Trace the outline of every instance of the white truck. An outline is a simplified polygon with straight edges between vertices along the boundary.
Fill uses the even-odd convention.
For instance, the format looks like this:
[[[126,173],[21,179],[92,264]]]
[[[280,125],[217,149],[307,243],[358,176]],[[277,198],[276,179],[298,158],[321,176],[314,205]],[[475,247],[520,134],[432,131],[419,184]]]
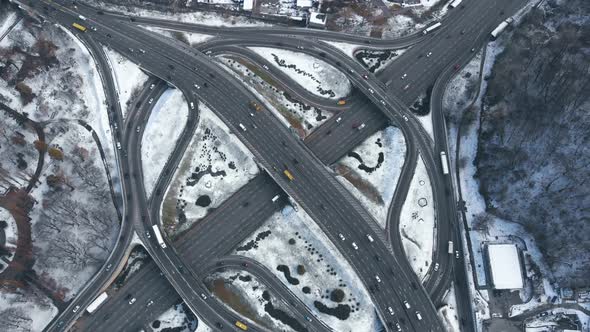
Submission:
[[[448,161],[446,154],[446,152],[442,151],[440,153],[441,163],[443,174],[449,174],[449,170]]]
[[[86,309],[86,311],[90,314],[91,314],[95,311],[105,302],[108,297],[107,293],[106,292],[102,292]]]
[[[449,6],[452,8],[455,8],[459,6],[459,4],[463,1],[461,0],[455,0],[451,2]]]
[[[164,249],[166,248],[166,245],[164,241],[160,231],[157,225],[152,225],[153,231],[160,246]]]
[[[430,26],[423,31],[423,34],[426,34],[442,26],[443,25],[439,22],[436,23]]]
[[[449,254],[453,254],[454,252],[454,248],[453,241],[448,241],[448,252]]]
[[[512,18],[508,18],[502,22],[491,32],[491,36],[492,40],[495,40],[501,32],[503,32],[508,25],[510,25],[513,21],[513,19]]]

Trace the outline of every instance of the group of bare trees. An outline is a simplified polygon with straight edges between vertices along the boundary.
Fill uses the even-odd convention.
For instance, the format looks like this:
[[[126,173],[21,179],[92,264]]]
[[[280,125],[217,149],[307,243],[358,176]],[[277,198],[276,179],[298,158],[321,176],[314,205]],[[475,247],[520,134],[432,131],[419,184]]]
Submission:
[[[590,156],[590,119],[588,115],[590,108],[590,57],[586,56],[590,45],[590,21],[574,19],[582,12],[590,14],[590,5],[582,0],[576,0],[557,6],[547,5],[545,10],[534,9],[513,33],[504,53],[497,59],[488,87],[483,109],[477,162],[479,179],[490,210],[505,218],[522,224],[536,239],[561,285],[578,286],[587,285],[590,272]]]

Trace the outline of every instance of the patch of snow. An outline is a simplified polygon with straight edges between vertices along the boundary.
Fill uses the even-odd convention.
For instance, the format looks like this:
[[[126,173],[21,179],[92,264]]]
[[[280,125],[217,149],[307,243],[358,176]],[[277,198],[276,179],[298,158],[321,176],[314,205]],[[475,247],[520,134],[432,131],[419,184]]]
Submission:
[[[7,16],[3,18],[3,22],[0,25],[0,40],[2,40],[5,35],[9,32],[9,30],[13,25],[18,17],[17,13],[13,11],[11,11]]]
[[[250,49],[267,59],[277,68],[286,74],[297,83],[310,92],[318,96],[334,99],[339,99],[348,95],[351,90],[351,84],[347,77],[337,69],[325,62],[303,53],[263,47],[250,47]]]
[[[426,24],[416,24],[412,18],[408,16],[400,14],[396,14],[387,19],[387,23],[383,30],[383,39],[391,39],[400,37],[420,30],[424,28]]]
[[[426,115],[420,116],[416,115],[417,120],[418,119],[422,126],[429,135],[432,140],[434,140],[433,128],[432,117],[432,112],[430,112]]]
[[[231,16],[225,17],[221,14],[213,12],[201,12],[197,11],[184,13],[180,12],[174,12],[164,13],[159,11],[127,6],[114,5],[111,3],[106,3],[102,1],[96,1],[93,5],[103,9],[141,17],[145,17],[156,18],[175,21],[209,26],[228,27],[250,27],[273,26],[270,24],[250,19],[243,16]]]
[[[275,213],[257,232],[246,239],[234,253],[246,256],[256,260],[268,268],[273,273],[304,303],[310,308],[314,315],[336,331],[351,332],[375,331],[380,324],[368,293],[356,274],[345,259],[317,225],[302,209],[294,210],[291,206],[287,206],[280,212]],[[338,289],[343,290],[344,300],[339,304],[351,308],[350,316],[343,320],[331,315],[321,313],[313,303],[317,301],[331,307],[336,305],[330,299],[329,293]],[[288,282],[283,273],[277,269],[280,265],[289,270],[292,278],[296,278],[298,282]],[[300,274],[297,268],[298,264],[303,266],[304,273]],[[309,287],[309,293],[304,292],[305,286]]]
[[[210,39],[215,37],[210,35],[192,32],[188,32],[177,30],[160,28],[148,26],[141,26],[146,29],[169,37],[186,41],[192,46],[205,42]]]
[[[337,179],[352,192],[352,193],[371,214],[383,229],[386,225],[388,209],[393,199],[393,195],[404,163],[406,151],[406,144],[402,131],[395,127],[389,127],[374,134],[368,138],[346,156],[339,160],[335,167],[338,171]],[[366,190],[369,186],[373,190]]]
[[[181,90],[177,89],[168,89],[163,93],[154,106],[151,113],[143,133],[141,149],[142,163],[144,182],[146,194],[150,196],[161,172],[175,146],[177,141],[185,126],[188,118],[189,106]]]
[[[455,109],[459,112],[462,112],[464,107],[473,99],[475,91],[479,80],[483,49],[476,54],[477,55],[450,80],[447,85],[443,97],[443,102],[442,104],[444,109]]]
[[[386,50],[361,50],[355,54],[355,59],[360,60],[363,64],[369,71],[373,73],[377,73],[386,67],[409,49],[408,47],[404,49]]]
[[[153,324],[154,323],[150,324],[153,332],[159,332],[165,330],[173,330],[179,332],[188,332],[195,331],[197,322],[197,320],[191,319],[193,314],[190,314],[191,317],[188,316],[182,303],[173,306],[155,319],[161,323],[158,328],[153,328]]]
[[[438,309],[438,315],[440,319],[445,327],[447,332],[461,332],[458,319],[456,299],[454,284],[452,283],[450,288],[447,294],[443,300],[444,305]]]
[[[246,272],[234,270],[226,270],[212,274],[206,279],[215,280],[223,280],[225,288],[239,297],[241,310],[239,310],[230,304],[225,303],[230,309],[247,317],[259,324],[268,328],[273,331],[294,331],[287,325],[270,315],[266,308],[269,303],[276,309],[283,311],[288,315],[289,309],[285,307],[285,304],[274,297],[272,292],[254,276]],[[243,315],[244,310],[257,316],[253,319],[248,315]],[[266,291],[270,298],[269,302],[263,295]],[[242,306],[243,304],[247,309]]]
[[[111,68],[111,72],[114,78],[115,83],[123,117],[126,117],[131,101],[132,94],[136,91],[139,92],[139,90],[145,83],[149,77],[143,72],[139,66],[132,62],[122,55],[108,47],[104,46],[102,47],[106,55]]]
[[[520,261],[518,255],[518,250],[516,246],[512,244],[491,244],[487,246],[491,272],[491,276],[495,289],[519,289],[523,287],[522,274],[520,266]]]
[[[418,278],[422,280],[428,271],[428,266],[431,264],[435,237],[435,217],[431,183],[422,158],[418,158],[417,165],[408,191],[408,195],[403,205],[400,216],[400,232],[406,256]]]
[[[308,105],[291,97],[287,98],[287,93],[271,85],[244,65],[236,60],[222,56],[218,58],[225,68],[237,78],[243,81],[249,89],[257,95],[264,98],[260,98],[273,106],[270,110],[288,127],[298,128],[301,137],[305,137],[322,124],[333,116],[333,113],[324,111]]]
[[[166,199],[164,209],[174,214],[174,218],[163,217],[164,228],[167,234],[172,235],[190,228],[194,223],[206,216],[210,209],[218,207],[225,200],[260,172],[254,160],[252,154],[218,117],[204,104],[198,106],[200,116],[198,127],[180,163]]]
[[[39,290],[32,287],[26,290],[19,289],[17,293],[10,293],[0,292],[0,317],[3,317],[0,321],[0,331],[22,331],[41,332],[52,319],[57,316],[59,311],[47,297]]]
[[[18,232],[16,223],[10,211],[0,207],[0,221],[5,221],[7,225],[5,229],[0,229],[0,234],[3,233],[3,236],[0,236],[0,239],[5,239],[4,243],[0,242],[0,244],[12,255],[7,255],[2,257],[0,261],[0,273],[8,267],[8,263],[13,259],[15,251],[16,251],[18,236]]]
[[[361,45],[346,43],[342,42],[338,42],[326,40],[322,40],[322,42],[330,45],[336,48],[341,51],[345,54],[354,59],[354,53],[357,49],[361,47]]]

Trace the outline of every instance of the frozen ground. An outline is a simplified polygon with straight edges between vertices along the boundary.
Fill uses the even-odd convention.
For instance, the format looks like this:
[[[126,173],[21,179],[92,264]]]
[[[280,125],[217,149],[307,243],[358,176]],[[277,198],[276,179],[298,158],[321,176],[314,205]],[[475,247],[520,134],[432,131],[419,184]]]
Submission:
[[[105,3],[101,1],[97,1],[92,5],[108,10],[141,17],[145,17],[158,18],[188,23],[212,26],[239,27],[271,26],[271,25],[263,22],[252,20],[242,16],[232,16],[224,17],[223,15],[213,12],[200,12],[198,11],[186,13],[178,12],[171,12],[165,13],[158,11],[150,10],[128,6],[119,6],[109,3]]]
[[[418,158],[417,166],[408,191],[408,195],[403,205],[400,216],[400,232],[407,258],[419,279],[423,279],[428,271],[429,265],[431,264],[434,244],[435,218],[434,204],[433,200],[431,183],[422,158]]]
[[[257,278],[247,272],[232,270],[224,270],[213,274],[207,277],[209,283],[208,287],[212,288],[215,295],[218,298],[233,310],[253,321],[273,331],[295,331],[290,326],[283,323],[280,318],[285,316],[287,309],[284,303],[276,300],[272,293],[268,291],[265,285],[259,282]]]
[[[404,53],[408,48],[404,49],[390,50],[361,50],[355,53],[354,58],[362,63],[370,72],[375,73],[386,67]]]
[[[214,37],[214,36],[210,35],[197,33],[180,31],[167,29],[159,28],[148,26],[141,26],[144,28],[151,31],[170,37],[180,40],[184,42],[189,45],[194,46],[198,44],[202,43]]]
[[[232,73],[237,76],[247,84],[247,86],[254,90],[276,109],[276,113],[284,120],[283,123],[296,129],[302,138],[306,136],[334,115],[333,113],[327,112],[308,105],[300,101],[295,99],[287,93],[278,89],[273,85],[273,81],[265,72],[254,66],[248,63],[243,63],[228,57],[219,57],[218,59],[228,68],[233,69]]]
[[[150,324],[153,332],[164,332],[168,331],[185,332],[193,332],[197,327],[198,322],[196,318],[188,309],[184,303],[174,305],[174,306],[160,315],[155,321]]]
[[[117,52],[108,47],[103,46],[104,51],[111,67],[111,71],[115,82],[123,116],[126,117],[133,95],[137,93],[148,79],[149,77],[135,64]]]
[[[8,33],[10,29],[16,21],[18,17],[17,13],[11,10],[7,10],[6,14],[0,14],[0,40]],[[6,9],[2,7],[1,9]]]
[[[30,214],[35,262],[33,268],[41,280],[52,285],[51,289],[60,294],[67,300],[71,299],[99,268],[107,257],[116,239],[119,225],[108,184],[103,162],[91,134],[83,127],[74,123],[55,124],[46,127],[46,142],[51,149],[60,150],[64,160],[46,155],[44,168],[38,184],[30,193],[37,203]]]
[[[344,184],[379,223],[382,228],[386,227],[388,209],[392,201],[394,193],[405,158],[406,146],[403,134],[397,127],[389,127],[374,134],[340,160],[334,166],[338,174],[337,179]]]
[[[284,50],[261,47],[251,47],[249,48],[271,62],[274,66],[288,75],[301,86],[317,96],[334,99],[339,99],[348,95],[351,90],[351,85],[346,76],[337,69],[326,63],[307,54]]]
[[[337,42],[325,40],[321,41],[332,46],[340,50],[341,51],[345,54],[352,58],[354,58],[354,54],[356,50],[363,46],[359,45],[341,42]]]
[[[31,128],[20,124],[14,119],[10,113],[0,110],[0,192],[4,192],[11,187],[24,188],[29,184],[38,164],[39,153],[34,146],[34,141],[38,139],[37,133]]]
[[[461,332],[458,319],[457,313],[457,309],[454,285],[451,285],[449,291],[443,300],[443,306],[438,309],[438,315],[446,329],[447,332]]]
[[[459,71],[455,77],[448,82],[443,98],[443,109],[448,110],[456,109],[459,113],[466,107],[468,102],[472,100],[476,91],[479,80],[483,49],[468,63],[468,64]]]
[[[175,146],[176,142],[185,126],[188,117],[189,107],[187,102],[182,92],[178,89],[167,89],[157,101],[153,108],[150,116],[143,133],[141,151],[144,182],[146,193],[150,197],[154,186],[163,168]]]
[[[39,122],[60,118],[85,120],[94,129],[102,144],[112,174],[116,173],[114,152],[103,87],[94,62],[83,44],[70,32],[66,29],[56,27],[52,24],[45,24],[41,27],[23,23],[28,22],[25,18],[0,42],[0,56],[5,59],[10,59],[14,64],[13,70],[5,72],[0,82],[0,99],[14,109],[27,113],[31,119]],[[17,74],[25,75],[24,84],[31,88],[32,95],[24,97],[17,92],[13,81]],[[9,52],[12,47],[19,47],[23,52]],[[34,63],[38,66],[22,66],[26,63]]]
[[[10,212],[4,208],[0,207],[0,223],[6,223],[6,227],[3,227],[0,231],[0,239],[4,239],[6,241],[2,242],[0,240],[0,246],[3,246],[8,252],[12,254],[10,257],[6,256],[2,256],[0,264],[0,273],[5,270],[8,264],[12,260],[16,247],[18,232],[16,223]]]
[[[377,331],[380,325],[368,293],[348,263],[321,230],[303,210],[295,212],[290,205],[279,212],[275,213],[258,231],[247,239],[236,249],[235,254],[251,257],[267,267],[272,272],[323,321],[335,331],[350,332]]]
[[[19,290],[18,293],[8,293],[0,292],[0,331],[21,332],[41,332],[50,321],[58,314],[58,310],[44,294],[35,288],[29,288],[25,290]]]
[[[534,332],[557,331],[565,331],[558,328],[567,322],[575,325],[571,318],[568,316],[576,316],[582,326],[578,326],[582,332],[590,331],[590,316],[579,310],[555,308],[551,310],[547,316],[540,317],[536,317],[526,320],[525,323],[526,332]],[[567,330],[570,331],[577,331],[575,330]]]
[[[169,235],[177,234],[188,229],[196,222],[206,216],[210,209],[215,208],[251,179],[258,174],[259,170],[253,159],[253,155],[249,151],[219,118],[209,109],[205,105],[199,104],[199,125],[175,174],[173,182],[165,199],[163,215],[162,219],[164,224],[165,230]]]

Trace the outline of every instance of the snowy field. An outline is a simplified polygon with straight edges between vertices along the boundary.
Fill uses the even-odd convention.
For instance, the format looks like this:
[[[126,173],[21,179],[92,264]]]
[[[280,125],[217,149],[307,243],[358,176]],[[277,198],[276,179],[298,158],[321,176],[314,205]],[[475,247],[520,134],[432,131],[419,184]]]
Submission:
[[[34,129],[21,125],[14,119],[10,113],[0,110],[0,167],[3,174],[7,174],[10,176],[0,175],[0,192],[6,191],[11,187],[22,188],[27,187],[37,167],[38,161],[39,153],[34,146],[34,141],[38,139],[37,134]]]
[[[17,13],[11,10],[10,10],[5,13],[0,14],[0,40],[8,33],[10,29],[16,21],[18,17]]]
[[[378,72],[387,66],[408,50],[409,48],[404,49],[390,50],[362,50],[354,54],[354,58],[362,63],[370,72],[374,73]]]
[[[216,296],[229,307],[240,314],[273,331],[294,331],[290,326],[271,316],[267,309],[271,309],[275,313],[281,315],[286,315],[287,308],[283,302],[279,302],[256,277],[247,272],[232,270],[224,270],[213,274],[207,277],[207,280],[213,281],[213,288]],[[282,311],[281,313],[276,312],[275,310]]]
[[[105,3],[101,1],[95,1],[93,5],[106,10],[142,17],[157,18],[175,21],[209,26],[238,27],[272,26],[272,25],[258,21],[249,19],[242,16],[231,16],[225,17],[221,14],[210,12],[200,12],[198,11],[186,13],[178,12],[174,12],[164,13],[159,11],[151,10],[129,6],[122,6],[114,5],[111,3]]]
[[[567,331],[559,329],[558,321],[562,323],[567,322],[573,323],[569,315],[576,316],[581,324],[579,331],[590,331],[590,315],[587,314],[579,310],[555,308],[548,312],[549,315],[541,317],[534,317],[525,321],[526,332],[535,332],[558,331]],[[577,331],[575,330],[567,330],[570,331]]]
[[[0,331],[22,331],[39,332],[43,331],[46,325],[58,314],[58,310],[48,298],[40,291],[34,288],[30,288],[26,290],[21,290],[17,293],[10,293],[0,292]]]
[[[455,77],[448,82],[443,98],[443,107],[445,110],[454,109],[461,111],[467,106],[467,103],[475,97],[474,95],[477,89],[477,85],[479,81],[481,62],[482,60],[483,48],[468,64],[459,71]]]
[[[360,45],[341,42],[338,42],[326,40],[322,40],[322,42],[327,44],[339,50],[350,57],[354,59],[354,54],[357,49],[363,46]]]
[[[106,259],[116,239],[119,227],[118,218],[113,203],[106,176],[104,165],[91,134],[83,127],[74,123],[55,124],[45,127],[46,142],[51,149],[61,150],[62,160],[46,154],[45,165],[38,184],[30,193],[37,203],[30,214],[35,262],[33,268],[43,281],[53,285],[55,291],[63,294],[65,300],[71,299],[94,274]]]
[[[307,54],[283,50],[261,47],[251,47],[249,48],[269,61],[277,68],[285,73],[301,86],[317,96],[334,99],[339,99],[347,96],[351,90],[351,85],[346,76],[334,67],[326,63]]]
[[[176,144],[176,142],[185,126],[188,116],[189,108],[188,104],[181,91],[177,89],[168,89],[163,93],[154,106],[143,133],[141,147],[142,165],[145,189],[148,196],[150,196],[161,172]]]
[[[114,165],[114,147],[112,141],[103,87],[95,63],[85,47],[72,33],[63,28],[57,28],[51,24],[45,24],[41,28],[23,24],[27,20],[22,20],[0,43],[0,49],[18,47],[25,52],[5,54],[5,58],[9,58],[22,73],[22,65],[33,56],[40,54],[47,54],[42,59],[48,66],[33,69],[22,82],[32,89],[33,96],[29,103],[21,97],[13,85],[9,85],[6,80],[0,80],[0,95],[11,108],[27,113],[32,120],[40,122],[60,118],[85,120],[93,128],[99,137],[106,155],[112,175],[116,169]],[[12,79],[12,75],[16,75],[16,71],[12,73],[5,73],[7,78]],[[38,41],[50,40],[48,44],[38,43]]]
[[[196,318],[184,304],[184,303],[175,305],[160,315],[155,321],[150,324],[153,332],[167,331],[184,332],[193,332],[197,327],[198,322]]]
[[[400,232],[404,248],[407,258],[419,279],[423,280],[432,261],[434,241],[435,219],[435,214],[431,183],[425,166],[422,158],[418,158],[417,166],[408,191],[408,195],[403,205],[400,216]]]
[[[225,57],[218,58],[225,67],[231,69],[233,74],[238,76],[250,88],[272,105],[277,112],[273,112],[283,119],[283,123],[296,129],[301,137],[305,137],[314,130],[334,115],[333,113],[327,112],[305,104],[273,86],[243,64],[233,59]]]
[[[395,127],[389,127],[374,134],[340,160],[334,166],[338,174],[337,179],[353,194],[378,222],[381,227],[385,229],[388,209],[392,201],[395,190],[405,158],[406,150],[405,140],[402,131]]]
[[[113,75],[116,86],[122,113],[124,118],[127,115],[133,94],[138,93],[141,88],[149,78],[138,66],[117,52],[108,47],[102,47],[106,55],[111,68],[111,74]]]
[[[184,42],[189,45],[194,46],[198,44],[202,43],[214,37],[214,36],[210,35],[191,32],[187,32],[168,29],[152,27],[150,26],[141,26],[144,28],[151,31],[173,38],[180,40]]]
[[[166,232],[171,235],[187,230],[193,224],[207,215],[210,209],[218,207],[221,203],[258,174],[259,170],[253,159],[253,155],[248,150],[220,119],[209,109],[205,105],[199,104],[199,124],[190,144],[177,170],[172,184],[168,192],[164,206],[164,214],[162,218]]]
[[[12,259],[16,248],[18,233],[16,222],[9,211],[1,207],[0,208],[0,222],[5,222],[7,226],[0,230],[0,235],[1,233],[0,239],[4,239],[4,243],[0,242],[0,243],[6,250],[13,255],[7,256],[3,256],[0,262],[0,273],[5,270],[9,263]]]
[[[443,299],[443,305],[437,311],[439,318],[443,323],[445,327],[447,332],[461,332],[458,319],[457,312],[457,306],[456,301],[454,284],[452,284],[447,294]]]
[[[234,253],[252,258],[264,265],[289,287],[294,294],[312,310],[316,316],[335,331],[350,332],[377,331],[381,325],[375,313],[373,305],[367,291],[345,259],[319,228],[303,210],[295,212],[290,205],[275,214],[256,233],[247,238]],[[321,313],[331,309],[333,313]]]

